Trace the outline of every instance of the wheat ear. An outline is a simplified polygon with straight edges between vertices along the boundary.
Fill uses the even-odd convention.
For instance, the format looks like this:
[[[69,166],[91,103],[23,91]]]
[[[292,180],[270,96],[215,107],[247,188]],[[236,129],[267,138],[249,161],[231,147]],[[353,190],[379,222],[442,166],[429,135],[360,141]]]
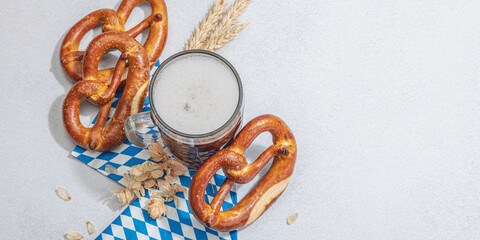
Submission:
[[[227,43],[232,40],[232,37],[237,36],[239,33],[248,23],[241,24],[237,25],[238,21],[238,17],[245,11],[245,9],[249,4],[252,0],[236,0],[233,5],[228,8],[225,13],[222,17],[218,24],[205,42],[203,48],[210,51],[214,51],[219,48],[224,46]]]
[[[185,46],[184,50],[197,49],[201,48],[208,36],[214,28],[217,23],[221,17],[224,13],[226,3],[222,0],[217,0],[213,5],[210,10],[207,16],[203,18],[201,22],[196,28]]]
[[[236,0],[225,12],[225,5],[222,0],[217,0],[210,10],[208,15],[203,19],[190,38],[185,47],[185,50],[192,49],[202,49],[210,51],[214,51],[217,49],[222,47],[236,36],[238,35],[241,30],[250,23],[246,23],[238,24],[238,18],[244,11],[251,1],[252,0]]]

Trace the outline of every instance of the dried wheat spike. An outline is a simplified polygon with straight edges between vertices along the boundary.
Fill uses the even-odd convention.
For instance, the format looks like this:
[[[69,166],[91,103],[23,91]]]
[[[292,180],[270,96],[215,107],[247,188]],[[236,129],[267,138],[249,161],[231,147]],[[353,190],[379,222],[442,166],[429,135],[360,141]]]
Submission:
[[[217,0],[213,5],[210,10],[208,14],[195,29],[192,35],[185,46],[184,50],[197,49],[201,49],[205,41],[221,17],[224,13],[225,3],[223,0]]]

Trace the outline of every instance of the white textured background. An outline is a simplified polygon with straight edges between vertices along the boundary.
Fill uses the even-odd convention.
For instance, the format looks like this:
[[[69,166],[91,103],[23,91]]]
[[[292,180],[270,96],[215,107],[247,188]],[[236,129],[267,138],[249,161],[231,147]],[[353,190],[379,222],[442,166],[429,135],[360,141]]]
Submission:
[[[239,232],[240,239],[480,239],[480,2],[459,0],[445,1],[344,0],[292,1],[254,0],[241,19],[252,22],[237,39],[218,51],[236,67],[244,83],[245,95],[245,121],[265,113],[277,114],[291,127],[298,141],[298,160],[290,185],[274,205],[252,225]],[[118,216],[122,209],[109,195],[108,190],[118,184],[68,155],[74,146],[63,128],[61,117],[61,104],[71,84],[62,71],[58,58],[61,41],[70,27],[82,17],[96,9],[118,7],[120,0],[41,0],[37,1],[2,1],[0,12],[1,119],[0,140],[0,239],[63,239],[64,232],[76,230],[86,235],[85,222],[90,220],[95,222],[100,232]],[[169,37],[161,60],[181,50],[191,31],[208,10],[211,1],[167,0],[169,15]],[[257,140],[247,154],[252,157],[258,155],[269,143],[266,135]],[[68,189],[74,199],[66,203],[58,199],[54,192],[58,185]],[[83,104],[82,120],[87,122],[96,111],[95,107]],[[135,10],[130,26],[148,14],[148,6]],[[299,219],[292,225],[286,226],[286,216],[299,212]],[[248,191],[249,186],[240,186],[241,196]],[[89,42],[93,34],[89,33],[82,46]]]

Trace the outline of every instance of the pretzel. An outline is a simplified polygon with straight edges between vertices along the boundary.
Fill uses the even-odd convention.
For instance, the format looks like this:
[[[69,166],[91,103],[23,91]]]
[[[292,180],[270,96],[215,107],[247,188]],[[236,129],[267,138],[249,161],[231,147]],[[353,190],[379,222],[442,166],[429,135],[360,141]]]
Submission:
[[[204,223],[208,227],[220,231],[229,231],[243,227],[253,222],[277,199],[287,186],[294,169],[296,157],[296,142],[293,134],[285,123],[278,117],[271,115],[263,115],[252,120],[244,127],[230,146],[217,152],[204,162],[197,171],[191,182],[189,192],[189,199],[190,207],[198,220]],[[237,204],[229,210],[220,211],[223,202],[234,183],[244,184],[250,182],[258,173],[273,157],[274,159],[272,165],[260,182]],[[250,166],[243,155],[246,149],[261,132],[269,131],[272,135],[274,144],[267,148]],[[225,172],[226,178],[210,205],[206,203],[204,197],[207,185],[216,172],[221,169]]]
[[[149,80],[149,67],[148,56],[142,45],[133,38],[124,33],[118,32],[106,32],[93,39],[87,48],[85,55],[83,67],[84,76],[83,80],[76,83],[69,92],[66,97],[63,106],[63,117],[65,128],[74,141],[82,147],[99,151],[108,151],[121,144],[125,139],[124,124],[124,120],[133,114],[137,113],[142,109],[146,96]],[[112,80],[110,86],[98,78],[98,63],[100,59],[105,53],[112,49],[119,49],[122,53],[120,59],[117,63],[114,71]],[[92,102],[100,105],[100,110],[93,128],[85,128],[80,121],[79,116],[81,102],[85,98],[90,98]],[[129,66],[125,87],[112,118],[109,123],[105,126],[113,100],[116,89],[119,87],[121,78],[123,74],[127,59],[130,65]]]
[[[117,11],[110,9],[101,9],[93,12],[88,15],[75,24],[66,35],[62,44],[60,55],[60,61],[63,68],[73,81],[80,81],[82,78],[82,60],[84,55],[84,51],[79,51],[78,48],[81,40],[88,31],[99,24],[103,24],[102,28],[102,32],[113,31],[123,32],[125,29],[124,25],[133,9],[139,4],[143,2],[148,2],[152,9],[152,14],[137,25],[131,29],[124,32],[134,38],[146,29],[150,28],[148,37],[145,42],[144,47],[148,54],[150,67],[153,67],[162,51],[166,41],[168,31],[166,6],[163,0],[123,0],[120,5]],[[98,71],[98,80],[109,84],[114,72],[114,68]],[[123,85],[126,76],[121,77],[121,85]]]

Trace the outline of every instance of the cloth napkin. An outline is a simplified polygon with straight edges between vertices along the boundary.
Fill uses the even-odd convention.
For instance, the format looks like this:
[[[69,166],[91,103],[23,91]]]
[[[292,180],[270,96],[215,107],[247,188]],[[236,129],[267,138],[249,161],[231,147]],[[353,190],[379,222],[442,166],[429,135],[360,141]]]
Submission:
[[[178,199],[177,205],[173,201],[166,203],[167,207],[167,212],[165,217],[157,220],[150,218],[147,205],[149,197],[148,193],[140,199],[134,200],[115,221],[102,232],[96,239],[104,240],[111,239],[126,239],[130,240],[143,239],[237,239],[237,231],[225,232],[218,232],[208,228],[201,224],[193,215],[189,206],[187,197],[190,183],[195,171],[190,169],[184,176],[179,176],[179,180],[181,185],[187,188],[186,192],[181,192],[177,193]],[[133,145],[127,139],[123,144],[109,152],[98,152],[85,149],[77,145],[71,154],[75,157],[89,166],[95,169],[101,173],[125,186],[126,184],[123,176],[132,166],[144,163],[151,160],[147,150]],[[210,203],[223,182],[225,178],[223,171],[218,171],[206,190],[205,200]],[[234,187],[229,193],[222,206],[222,211],[233,207],[237,202],[236,188]],[[121,93],[117,93],[114,100],[110,113],[112,117],[116,107]],[[105,165],[110,165],[118,169],[118,173],[109,173],[105,171]],[[150,110],[148,96],[142,112]],[[173,157],[167,147],[161,143],[170,157]],[[147,130],[150,132],[158,132],[157,128]],[[159,67],[159,61],[155,66]],[[95,123],[96,117],[91,124]]]

